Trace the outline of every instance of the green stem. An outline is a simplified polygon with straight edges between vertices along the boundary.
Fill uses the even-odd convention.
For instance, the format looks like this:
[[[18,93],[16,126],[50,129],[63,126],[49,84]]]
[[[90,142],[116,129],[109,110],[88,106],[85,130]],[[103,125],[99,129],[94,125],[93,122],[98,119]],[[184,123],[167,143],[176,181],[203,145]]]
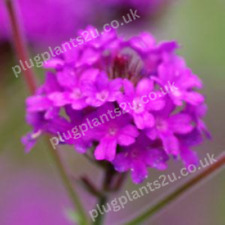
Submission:
[[[6,8],[7,8],[10,21],[11,25],[13,38],[13,42],[15,47],[15,49],[18,59],[24,62],[29,59],[29,55],[28,52],[27,47],[24,40],[23,33],[20,28],[19,23],[18,24],[19,19],[16,14],[15,8],[12,2],[12,0],[6,0]],[[28,69],[23,69],[25,80],[29,89],[32,94],[35,92],[36,88],[36,82],[33,70],[30,68],[26,68]]]
[[[101,192],[100,192],[102,195],[98,197],[98,205],[100,208],[99,212],[97,216],[97,217],[93,223],[93,225],[102,225],[104,221],[104,218],[105,214],[103,208],[103,207],[107,202],[108,196],[108,192],[112,191],[111,190],[111,186],[114,176],[116,173],[114,169],[111,164],[106,164],[104,177],[102,185]],[[95,209],[98,211],[98,208]],[[102,211],[103,213],[100,212]]]
[[[147,219],[154,215],[156,213],[160,210],[165,207],[174,200],[176,199],[182,194],[186,191],[190,189],[195,185],[197,184],[205,178],[212,174],[216,171],[221,168],[225,165],[225,154],[222,154],[215,163],[195,177],[193,178],[189,181],[173,192],[168,196],[163,199],[158,203],[136,218],[131,221],[126,223],[125,225],[139,225]]]
[[[49,147],[50,152],[53,160],[54,160],[56,166],[61,177],[65,187],[70,197],[70,199],[72,202],[78,213],[80,219],[79,224],[84,225],[88,225],[89,223],[86,214],[80,201],[78,195],[74,189],[68,176],[61,161],[60,157],[57,151],[52,148],[48,138],[47,139],[47,140],[50,146]]]
[[[99,199],[98,204],[100,208],[103,213],[99,213],[96,219],[93,223],[93,225],[102,225],[104,221],[104,218],[105,214],[103,208],[103,207],[107,202],[107,197],[105,196],[101,196]]]

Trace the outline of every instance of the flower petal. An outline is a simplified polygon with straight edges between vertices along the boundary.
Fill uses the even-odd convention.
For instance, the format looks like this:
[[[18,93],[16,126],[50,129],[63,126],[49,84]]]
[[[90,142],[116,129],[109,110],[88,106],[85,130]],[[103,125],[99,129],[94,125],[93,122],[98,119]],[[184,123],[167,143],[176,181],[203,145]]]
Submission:
[[[115,139],[103,138],[100,142],[98,146],[96,147],[95,152],[95,158],[98,160],[105,160],[112,161],[115,157],[116,151],[116,147],[117,143]]]

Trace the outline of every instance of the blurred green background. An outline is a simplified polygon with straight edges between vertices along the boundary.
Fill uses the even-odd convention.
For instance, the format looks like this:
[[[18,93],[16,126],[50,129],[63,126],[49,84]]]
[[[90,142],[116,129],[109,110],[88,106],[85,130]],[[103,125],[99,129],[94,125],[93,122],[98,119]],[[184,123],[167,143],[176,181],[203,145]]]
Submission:
[[[42,141],[37,144],[30,154],[25,154],[20,139],[29,129],[24,120],[24,100],[29,94],[21,77],[16,79],[10,69],[16,62],[9,46],[5,47],[1,46],[0,89],[0,105],[1,109],[0,118],[0,225],[22,224],[28,225],[29,217],[27,210],[33,210],[40,219],[30,225],[48,225],[67,224],[63,213],[69,206],[69,201],[51,160],[48,154],[47,148]],[[177,40],[181,47],[178,53],[186,58],[188,64],[193,70],[203,80],[204,86],[203,92],[206,96],[209,110],[205,119],[214,139],[197,148],[200,158],[204,158],[207,153],[213,153],[217,156],[225,150],[225,63],[225,0],[183,0],[175,1],[157,27],[150,31],[160,40]],[[177,225],[225,225],[225,172],[224,170],[196,188],[149,221],[145,224],[160,225],[170,224]],[[108,216],[106,224],[113,225],[121,224],[125,221],[144,209],[161,196],[171,191],[184,182],[186,178],[159,190],[134,202],[130,202],[124,209],[116,213],[112,213]],[[67,168],[71,175],[87,174],[94,181],[98,184],[101,179],[101,172],[72,150],[64,148],[61,152],[63,159],[68,161]],[[94,206],[94,199],[89,199],[83,190],[79,188],[79,192],[88,210]],[[171,173],[182,167],[181,163],[171,163],[169,169],[166,173]],[[148,181],[152,181],[159,176],[160,172],[151,170]],[[124,188],[128,190],[134,190],[138,187],[130,182],[130,178]],[[36,71],[42,80],[43,76],[42,71]],[[55,218],[49,223],[49,218]],[[120,33],[124,32],[121,27]]]

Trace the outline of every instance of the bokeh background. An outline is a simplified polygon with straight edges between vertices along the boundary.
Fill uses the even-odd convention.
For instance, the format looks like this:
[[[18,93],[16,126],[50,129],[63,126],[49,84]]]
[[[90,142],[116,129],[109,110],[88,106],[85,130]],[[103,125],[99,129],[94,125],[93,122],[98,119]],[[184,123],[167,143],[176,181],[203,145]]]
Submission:
[[[15,78],[10,68],[17,63],[10,40],[0,41],[0,128],[0,225],[69,225],[73,223],[69,221],[70,202],[51,159],[44,141],[40,141],[29,154],[25,154],[20,139],[29,129],[24,120],[25,110],[24,100],[28,96],[28,91],[22,78]],[[196,149],[200,158],[204,158],[208,152],[217,155],[225,151],[225,45],[225,0],[219,0],[177,0],[171,6],[161,13],[162,18],[152,26],[150,20],[145,24],[145,28],[149,30],[160,40],[177,40],[181,47],[178,53],[186,58],[188,64],[193,70],[203,80],[204,86],[203,92],[206,96],[209,110],[205,120],[213,137],[212,141],[208,141]],[[155,217],[145,223],[147,224],[158,225],[172,224],[177,225],[225,225],[225,171],[223,170],[172,204]],[[173,190],[191,177],[187,177],[126,205],[124,209],[116,213],[110,213],[107,217],[106,225],[120,225],[149,206],[160,197]],[[101,172],[82,157],[69,148],[62,148],[60,152],[72,179],[80,175],[87,174],[97,185],[101,180]],[[89,197],[82,188],[77,188],[87,210],[94,207],[95,200]],[[124,190],[136,190],[140,185],[134,185],[129,178],[122,191],[112,198],[118,197],[123,194]],[[119,29],[121,35],[129,28],[134,34],[141,30],[139,24],[132,24],[132,28],[128,25]],[[170,164],[169,169],[165,174],[178,171],[183,165],[179,162]],[[161,173],[151,169],[148,181],[154,181]],[[37,70],[39,80],[43,80],[43,70]],[[29,49],[33,54],[39,50]],[[91,19],[86,22],[94,25]],[[108,22],[101,18],[103,23]]]

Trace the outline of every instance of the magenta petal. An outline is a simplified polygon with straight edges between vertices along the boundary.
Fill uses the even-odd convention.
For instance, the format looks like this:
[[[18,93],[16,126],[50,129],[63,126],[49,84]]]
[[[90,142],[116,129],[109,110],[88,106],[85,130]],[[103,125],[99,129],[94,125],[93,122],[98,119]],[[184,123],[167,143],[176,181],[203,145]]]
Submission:
[[[147,112],[143,114],[143,118],[145,125],[144,127],[146,128],[150,128],[154,126],[155,122],[154,116],[150,113]]]
[[[43,85],[43,89],[46,94],[56,91],[60,91],[61,89],[61,88],[57,80],[56,75],[50,72],[49,71],[46,75],[45,84]]]
[[[183,161],[186,167],[187,167],[192,164],[193,165],[198,165],[199,161],[197,154],[197,153],[184,147],[184,149],[183,147],[180,153],[181,158]]]
[[[149,49],[154,47],[156,43],[156,41],[153,36],[146,32],[144,32],[139,36],[141,37],[133,37],[130,41],[130,43],[132,46],[133,47],[139,51],[144,51],[149,50]]]
[[[142,181],[148,177],[148,172],[146,167],[143,163],[142,161],[137,161],[133,166],[133,168],[131,170],[131,174],[133,182],[138,184],[139,183],[144,182]]]
[[[203,103],[204,101],[204,96],[196,92],[188,92],[186,93],[185,94],[184,99],[191,104],[197,106]]]
[[[34,136],[34,133],[28,133],[26,136],[22,137],[21,142],[22,140],[22,142],[25,147],[25,152],[28,153],[29,153],[36,143],[37,142],[37,138],[32,137]]]
[[[155,122],[155,120],[152,114],[151,114],[147,112],[140,114],[135,114],[133,115],[136,126],[140,129],[149,128],[153,126]]]
[[[130,160],[128,156],[129,155],[125,153],[127,152],[123,153],[121,153],[117,154],[117,155],[114,161],[113,160],[113,164],[116,170],[120,172],[124,172],[129,170],[130,168]]]
[[[134,121],[138,129],[144,129],[145,127],[145,123],[142,116],[143,115],[135,114],[132,116],[134,117]]]
[[[59,71],[57,74],[57,79],[59,83],[62,87],[72,88],[77,85],[78,77],[74,70],[71,68],[67,68],[66,66],[63,71]]]
[[[61,68],[64,64],[64,61],[62,59],[56,58],[52,58],[54,59],[51,59],[47,61],[44,62],[43,67],[47,69],[53,69],[57,68],[61,66]]]
[[[134,143],[135,142],[135,138],[128,135],[121,134],[120,136],[119,134],[118,140],[118,144],[122,145],[123,146],[128,146]]]
[[[163,143],[165,150],[168,153],[166,154],[171,154],[177,156],[180,152],[179,148],[179,144],[178,140],[174,135],[170,134],[165,134],[162,138]]]
[[[151,90],[152,92],[153,88],[153,81],[149,79],[145,78],[140,81],[139,82],[136,88],[136,92],[138,96],[140,96],[150,93]]]
[[[90,68],[92,69],[88,69],[83,72],[81,77],[81,81],[84,82],[88,82],[86,81],[90,82],[94,82],[95,81],[98,74],[99,74],[99,70],[98,69]]]
[[[78,143],[75,143],[74,147],[76,151],[82,154],[86,153],[89,148],[91,148],[92,145],[90,141],[81,140],[81,139],[76,142]]]
[[[167,164],[166,162],[169,158],[163,149],[150,149],[148,154],[148,158],[147,156],[146,160],[150,166],[159,170],[165,170],[167,168]]]
[[[83,55],[82,55],[79,63],[78,66],[86,65],[89,66],[96,62],[97,61],[99,57],[99,53],[93,49],[86,49],[83,53]]]
[[[100,90],[105,88],[108,87],[109,83],[109,79],[106,73],[104,72],[100,72],[96,78],[96,86],[97,90]]]
[[[116,150],[117,141],[113,139],[103,138],[100,142],[98,146],[96,147],[95,152],[95,158],[98,160],[106,160],[111,161],[115,158]]]
[[[191,117],[187,114],[182,113],[182,114],[173,115],[169,120],[170,126],[171,129],[176,133],[180,134],[184,134],[188,133],[192,131],[194,127],[191,123],[192,121]]]
[[[151,140],[155,140],[156,139],[158,134],[156,129],[148,129],[146,132],[147,137],[151,139]]]
[[[199,120],[198,123],[198,127],[200,131],[203,135],[206,135],[204,136],[208,139],[212,139],[212,136],[210,132],[209,132],[207,127],[205,123],[203,122],[205,121]]]
[[[155,120],[153,115],[150,113],[145,113],[144,115],[145,127],[151,127],[155,124]]]
[[[85,99],[77,99],[79,100],[74,100],[70,103],[72,103],[72,108],[75,110],[80,110],[86,107],[87,105],[85,101],[83,100]]]
[[[139,133],[136,127],[132,125],[129,125],[129,124],[125,126],[121,131],[122,134],[127,135],[134,137],[137,137]]]
[[[127,96],[129,96],[133,97],[135,93],[134,85],[128,80],[126,79],[124,80],[123,81],[123,85],[124,91]]]
[[[57,108],[51,107],[53,108],[49,108],[46,112],[44,116],[45,119],[48,120],[53,119],[59,115],[60,109],[61,108]]]
[[[163,109],[166,103],[165,100],[159,99],[157,99],[153,101],[150,101],[149,105],[148,103],[148,108],[151,110],[158,111]]]
[[[196,75],[192,75],[190,76],[189,76],[188,80],[190,80],[186,83],[190,86],[188,87],[193,87],[202,88],[203,85],[201,79],[200,81],[200,77],[199,79]]]
[[[30,96],[32,97],[28,97],[26,101],[27,105],[27,108],[28,112],[33,112],[42,111],[46,110],[53,105],[51,101],[46,97],[42,96]]]
[[[50,99],[53,103],[54,106],[60,107],[65,105],[69,103],[70,103],[69,93],[63,92],[65,93],[61,92],[54,92],[48,95],[48,99]]]
[[[122,79],[118,78],[116,79],[111,81],[109,85],[110,90],[113,92],[115,92],[120,91],[120,87],[121,88],[123,83]]]

